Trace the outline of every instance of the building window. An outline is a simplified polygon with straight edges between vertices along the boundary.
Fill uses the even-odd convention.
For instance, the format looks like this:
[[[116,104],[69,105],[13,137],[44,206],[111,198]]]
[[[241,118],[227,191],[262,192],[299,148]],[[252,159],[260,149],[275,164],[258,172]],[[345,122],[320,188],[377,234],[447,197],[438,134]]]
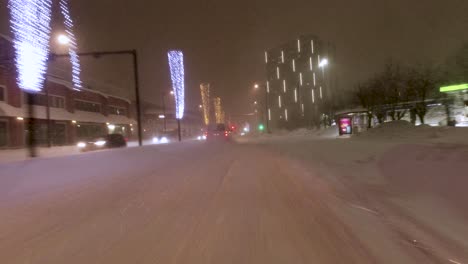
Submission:
[[[285,62],[284,51],[281,51],[281,58],[283,64]]]
[[[295,88],[294,93],[294,97],[296,104],[298,101],[298,99],[297,88]]]
[[[6,101],[6,87],[2,85],[0,85],[0,101]]]
[[[127,111],[126,109],[121,107],[109,106],[109,114],[116,115],[127,116]]]
[[[285,94],[287,89],[286,86],[286,80],[283,80],[283,90]]]
[[[311,40],[311,49],[312,55],[314,52],[314,42],[315,41]]]
[[[310,66],[310,70],[313,71],[313,61],[312,57],[310,57],[309,62]]]
[[[49,96],[49,106],[55,108],[65,108],[65,99],[64,97],[54,96]]]
[[[300,84],[302,87],[303,83],[303,78],[302,73],[299,73],[299,78]]]
[[[278,103],[280,109],[282,107],[282,103],[281,96],[278,97]]]
[[[299,38],[297,41],[297,46],[299,54],[301,51],[301,42]]]
[[[293,72],[297,71],[296,70],[296,66],[294,58],[292,61],[292,64]]]
[[[78,100],[75,100],[75,109],[77,110],[89,112],[101,113],[101,105],[100,103],[96,103]]]
[[[268,52],[265,51],[265,63],[268,63]]]
[[[316,85],[316,76],[314,71],[313,76],[313,84],[315,88]]]
[[[268,93],[270,93],[270,89],[269,82],[268,80],[266,84],[267,92]]]
[[[280,70],[278,66],[277,69],[277,79],[280,79]]]

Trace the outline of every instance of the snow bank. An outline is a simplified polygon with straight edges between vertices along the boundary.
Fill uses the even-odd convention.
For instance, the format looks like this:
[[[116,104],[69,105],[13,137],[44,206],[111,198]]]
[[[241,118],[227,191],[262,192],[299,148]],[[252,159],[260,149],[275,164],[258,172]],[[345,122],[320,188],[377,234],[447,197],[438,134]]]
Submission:
[[[450,127],[433,127],[429,125],[425,125],[415,126],[407,121],[401,120],[399,121],[386,122],[376,127],[355,135],[354,138],[369,140],[410,140],[413,142],[425,142],[429,141],[451,143],[468,144],[468,128]]]

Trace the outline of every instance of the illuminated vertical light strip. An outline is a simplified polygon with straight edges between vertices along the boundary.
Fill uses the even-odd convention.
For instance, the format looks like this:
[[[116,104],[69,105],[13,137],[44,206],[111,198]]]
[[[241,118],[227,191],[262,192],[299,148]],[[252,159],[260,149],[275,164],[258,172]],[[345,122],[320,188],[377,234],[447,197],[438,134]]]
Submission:
[[[285,120],[288,121],[288,111],[289,110],[285,109]]]
[[[280,70],[278,66],[277,69],[277,79],[280,79]]]
[[[313,76],[313,82],[315,88],[316,85],[316,76],[314,71]]]
[[[320,99],[322,99],[322,89],[321,85],[319,89],[320,95]]]
[[[63,15],[66,34],[69,40],[68,46],[70,58],[70,61],[72,65],[72,82],[75,90],[80,90],[82,87],[82,82],[80,77],[81,71],[80,59],[77,53],[77,44],[75,36],[73,32],[73,21],[70,14],[70,10],[68,0],[60,0],[59,6],[60,4],[61,14]]]
[[[285,94],[287,89],[286,84],[286,80],[283,80],[283,90]]]
[[[319,66],[321,62],[320,55],[318,55],[318,64]]]
[[[268,53],[269,52],[265,51],[265,63],[268,63]]]
[[[281,51],[281,55],[282,63],[284,63],[285,62],[284,51]]]
[[[303,84],[303,78],[302,73],[299,73],[300,83],[301,87]]]
[[[297,71],[296,70],[296,66],[294,58],[292,61],[293,72]]]
[[[297,46],[299,54],[301,51],[301,43],[299,38],[297,41]]]
[[[214,100],[215,118],[217,124],[221,124],[224,123],[224,116],[222,108],[222,104],[221,99],[220,97],[216,97]]]
[[[315,96],[314,89],[311,89],[312,101],[312,103],[315,103]]]
[[[204,119],[205,125],[209,125],[210,123],[210,115],[211,111],[210,102],[210,85],[207,83],[202,83],[200,86],[202,100],[203,112]]]
[[[303,115],[305,111],[304,112],[305,108],[304,110],[304,104],[301,104],[301,108],[302,112]]]
[[[268,80],[266,84],[267,92],[268,93],[270,93],[270,89],[269,82]]]
[[[311,51],[313,55],[314,52],[314,40],[311,40]]]
[[[272,109],[268,108],[268,118],[271,122],[271,110]]]
[[[184,76],[185,75],[184,70],[184,64],[183,55],[182,51],[173,50],[168,52],[168,57],[172,82],[173,86],[174,94],[176,105],[176,119],[182,119],[184,114],[185,85]]]
[[[309,62],[310,70],[313,71],[313,61],[312,57],[310,57]]]
[[[282,103],[281,96],[278,96],[278,103],[280,109],[282,107]]]
[[[297,92],[297,88],[295,88],[294,93],[295,102],[297,103],[298,101],[298,97],[297,94],[298,96]]]
[[[47,69],[47,63],[49,52],[49,45],[51,29],[50,24],[51,20],[52,0],[10,0],[8,6],[10,10],[11,18],[10,28],[13,34],[13,44],[15,48],[15,61],[18,73],[17,80],[18,86],[22,89],[32,91],[41,91]]]

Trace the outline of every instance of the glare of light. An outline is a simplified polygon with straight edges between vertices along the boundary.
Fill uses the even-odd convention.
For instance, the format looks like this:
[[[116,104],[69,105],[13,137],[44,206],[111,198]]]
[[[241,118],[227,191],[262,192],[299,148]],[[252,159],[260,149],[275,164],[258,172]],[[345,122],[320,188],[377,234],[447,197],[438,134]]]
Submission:
[[[310,70],[312,71],[313,69],[313,61],[311,56],[309,59]]]
[[[185,103],[184,104],[185,96],[185,79],[183,53],[180,51],[173,50],[168,52],[168,57],[172,82],[175,99],[176,107],[176,119],[182,119],[184,115],[184,111]]]
[[[278,103],[280,109],[282,107],[282,103],[281,96],[278,96]]]
[[[277,69],[277,79],[280,79],[280,70],[278,66]]]
[[[296,66],[294,58],[292,61],[293,72],[297,71],[296,70]]]
[[[257,105],[259,103],[256,101],[254,101],[254,104]]]
[[[320,99],[322,99],[322,88],[320,85],[319,91],[320,95]]]
[[[249,132],[249,128],[248,127],[244,127],[243,130],[244,132],[248,133]]]
[[[287,89],[286,86],[286,80],[283,80],[283,90],[285,94]]]
[[[62,45],[67,45],[69,44],[70,40],[66,35],[62,34],[60,34],[57,38],[58,43]]]
[[[265,128],[263,124],[259,124],[258,129],[260,131],[264,131]]]
[[[297,87],[294,91],[294,97],[296,104],[298,100]]]
[[[314,52],[314,40],[311,40],[311,51],[313,55]]]
[[[162,144],[166,144],[170,142],[169,141],[167,137],[163,137],[160,139],[160,143]]]
[[[265,51],[265,63],[268,63],[268,53],[269,52]]]
[[[153,137],[152,140],[153,145],[154,144],[158,144],[159,142],[159,138],[157,137]]]
[[[174,91],[171,90],[170,93],[170,95],[174,95]]]
[[[321,60],[319,64],[319,67],[323,68],[324,67],[328,65],[328,59],[325,58]]]
[[[199,105],[200,110],[203,106],[201,105]]]
[[[271,122],[271,110],[269,107],[268,112],[268,118]]]
[[[50,26],[51,18],[52,0],[9,0],[8,6],[10,10],[10,28],[13,34],[13,44],[15,48],[15,61],[17,69],[17,81],[18,85],[21,89],[33,91],[40,91],[42,88],[47,68],[47,63],[49,52],[49,44],[51,28]]]
[[[74,86],[74,89],[78,90],[82,88],[82,82],[80,77],[81,71],[81,67],[79,57],[77,53],[77,44],[75,36],[73,32],[73,28],[74,26],[73,21],[71,17],[69,5],[68,0],[60,0],[59,4],[60,6],[62,16],[63,14],[66,35],[65,37],[69,39],[67,43],[70,57],[70,61],[72,65],[72,82]]]
[[[157,117],[160,119],[165,119],[165,115],[162,115],[162,114]]]
[[[285,62],[284,51],[281,51],[281,55],[282,63],[284,63]]]
[[[468,90],[468,83],[464,84],[461,84],[448,86],[440,87],[440,92],[450,92],[455,91]]]
[[[315,98],[314,89],[311,90],[312,96],[312,103],[316,102],[315,101]]]
[[[113,130],[117,127],[116,126],[112,124],[110,124],[108,125],[107,126],[109,130]]]
[[[203,140],[206,140],[207,138],[206,134],[205,136],[204,134],[202,137]]]
[[[199,140],[202,140],[202,136],[198,136],[197,139],[197,140],[201,141]]]
[[[288,111],[289,110],[285,109],[285,120],[288,121]]]
[[[302,87],[303,83],[303,78],[302,73],[299,73],[300,80],[300,84]]]
[[[106,141],[102,140],[98,141],[97,140],[94,144],[97,146],[104,146],[106,143]]]
[[[77,147],[79,148],[83,148],[86,147],[86,143],[82,142],[78,142],[80,143],[77,143]]]
[[[78,122],[76,120],[72,120],[72,123],[75,124]]]
[[[22,121],[25,119],[22,117],[17,117],[17,120]]]
[[[254,86],[255,89],[258,89],[259,87],[258,83],[257,85],[256,83]]]
[[[299,38],[297,41],[298,52],[301,52],[301,43]]]

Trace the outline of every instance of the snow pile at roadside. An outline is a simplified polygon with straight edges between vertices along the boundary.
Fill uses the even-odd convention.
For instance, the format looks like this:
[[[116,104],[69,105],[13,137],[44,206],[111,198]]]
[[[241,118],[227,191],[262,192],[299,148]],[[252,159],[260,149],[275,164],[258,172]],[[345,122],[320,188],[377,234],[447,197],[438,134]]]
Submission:
[[[354,138],[365,139],[380,139],[387,140],[392,139],[396,140],[401,139],[408,139],[414,141],[422,140],[423,141],[431,141],[451,143],[455,143],[468,144],[468,128],[444,127],[434,127],[426,125],[415,126],[407,121],[401,120],[397,121],[387,122],[354,136]]]

